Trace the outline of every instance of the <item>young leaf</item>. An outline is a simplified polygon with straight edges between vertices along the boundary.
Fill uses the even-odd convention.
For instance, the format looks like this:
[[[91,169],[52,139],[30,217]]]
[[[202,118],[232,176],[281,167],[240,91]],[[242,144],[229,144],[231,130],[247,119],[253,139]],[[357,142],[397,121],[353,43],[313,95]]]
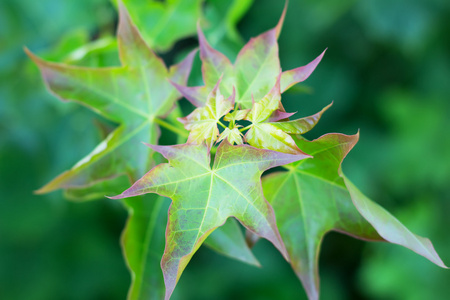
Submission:
[[[356,143],[359,135],[349,136],[338,134],[327,134],[316,140],[310,142],[303,139],[296,139],[298,146],[306,152],[315,157],[307,159],[291,165],[288,172],[273,173],[263,178],[264,194],[272,205],[276,215],[278,227],[291,259],[291,265],[305,288],[310,300],[319,299],[318,258],[321,242],[325,234],[332,230],[344,233],[360,239],[376,241],[387,241],[404,245],[423,255],[439,265],[443,265],[429,241],[412,234],[392,216],[386,217],[387,213],[367,198],[362,198],[347,181],[343,176],[340,168],[342,160]],[[359,212],[368,206],[372,208],[370,215],[368,210],[364,213]],[[382,227],[385,222],[396,225]],[[392,227],[397,227],[395,232]],[[354,197],[359,198],[355,202]]]
[[[108,119],[120,124],[112,133],[87,156],[80,161],[70,170],[63,173],[38,191],[44,193],[60,188],[69,188],[89,186],[101,181],[129,172],[133,178],[140,178],[150,166],[152,160],[150,151],[136,146],[142,141],[157,142],[159,135],[159,127],[153,122],[156,118],[167,114],[180,96],[167,79],[180,83],[185,83],[189,74],[194,53],[189,54],[187,58],[179,64],[167,70],[163,62],[148,47],[131,21],[123,6],[119,4],[120,10],[120,19],[118,31],[118,41],[120,57],[122,63],[122,67],[96,68],[79,67],[47,62],[27,51],[28,54],[40,68],[43,77],[49,89],[57,96],[63,100],[72,100],[88,107]]]
[[[137,0],[122,0],[138,28],[141,30],[143,37],[149,46],[159,51],[166,51],[170,49],[176,41],[191,35],[195,34],[196,23],[201,14],[201,10],[202,0],[173,0],[165,1],[149,0],[145,1]]]
[[[283,132],[291,134],[303,134],[311,130],[317,124],[321,117],[324,112],[330,107],[331,107],[332,103],[325,107],[319,112],[313,115],[295,120],[279,122],[269,122],[277,128],[282,130]]]
[[[288,119],[296,113],[288,113],[284,111],[280,110],[275,110],[277,111],[274,111],[267,121],[268,122],[276,122],[282,120],[290,120]]]
[[[181,274],[191,258],[206,238],[218,227],[224,224],[227,218],[232,216],[236,218],[248,229],[269,240],[286,256],[285,248],[280,238],[276,225],[272,209],[263,196],[260,180],[263,171],[273,167],[304,159],[306,155],[294,155],[265,150],[257,149],[247,145],[232,146],[226,140],[219,145],[215,158],[213,167],[210,166],[210,157],[208,148],[205,144],[199,145],[189,144],[170,146],[149,146],[160,153],[169,160],[169,163],[159,165],[154,168],[122,194],[111,198],[116,199],[141,195],[147,193],[157,193],[172,199],[166,233],[166,246],[161,264],[163,270],[166,289],[166,299],[169,299]]]
[[[242,145],[243,143],[242,134],[237,127],[232,128],[234,129],[225,128],[225,129],[221,134],[219,138],[219,141],[221,141],[225,139],[227,139],[230,144]]]
[[[224,116],[224,120],[230,122],[235,122],[244,119],[250,110],[250,109],[241,110],[237,109],[234,110],[234,111]]]
[[[234,106],[234,93],[227,99],[224,98],[219,89],[220,79],[209,95],[205,106],[195,109],[191,114],[184,118],[180,118],[179,121],[183,123],[186,129],[191,131],[188,139],[188,143],[193,143],[200,144],[205,140],[210,149],[219,136],[219,130],[216,124],[220,123],[220,119],[230,111]]]
[[[205,102],[206,96],[206,92],[214,86],[221,76],[224,76],[220,86],[225,96],[231,95],[233,85],[236,89],[236,101],[243,108],[250,108],[252,104],[252,96],[256,99],[260,99],[267,94],[277,81],[277,76],[281,70],[278,54],[278,48],[277,39],[280,33],[286,10],[286,6],[276,27],[250,40],[241,50],[238,55],[234,64],[224,55],[210,46],[200,28],[198,28],[198,33],[200,48],[200,57],[202,61],[202,67],[203,79],[205,86],[188,87],[180,85],[175,85],[182,95],[198,107]],[[306,80],[318,64],[322,58],[324,53],[306,66],[283,72],[281,76],[281,91],[284,91],[294,84]]]
[[[275,120],[280,117],[288,117],[289,113],[283,113],[284,109],[281,104],[280,85],[280,80],[278,80],[272,89],[261,101],[254,103],[250,111],[244,119],[252,122],[245,136],[245,140],[251,145],[258,148],[267,149],[293,154],[302,153],[292,138],[289,134],[302,134],[312,129],[318,122],[322,114],[330,105],[326,107],[320,112],[314,115],[307,117],[291,121],[279,122],[265,122],[270,119]]]

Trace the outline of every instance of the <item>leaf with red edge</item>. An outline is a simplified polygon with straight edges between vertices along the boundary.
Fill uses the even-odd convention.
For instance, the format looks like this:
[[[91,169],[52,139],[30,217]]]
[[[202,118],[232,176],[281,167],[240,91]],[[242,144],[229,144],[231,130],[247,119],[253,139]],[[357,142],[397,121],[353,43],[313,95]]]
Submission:
[[[234,64],[223,54],[211,47],[208,43],[201,29],[198,27],[198,33],[200,48],[200,57],[202,61],[202,70],[204,86],[188,87],[179,84],[175,85],[180,92],[185,97],[195,106],[199,106],[206,101],[207,92],[214,86],[221,76],[223,77],[220,87],[225,96],[231,95],[233,86],[236,90],[236,101],[244,109],[252,107],[252,95],[257,101],[268,93],[277,81],[277,77],[281,70],[278,54],[278,46],[277,39],[280,34],[286,10],[286,6],[277,25],[272,29],[252,39],[242,48],[238,54]],[[283,92],[296,83],[306,80],[317,66],[324,54],[324,52],[311,62],[305,66],[283,72],[281,76],[281,91]]]
[[[323,238],[326,233],[333,230],[365,240],[374,241],[386,241],[402,245],[424,256],[441,267],[445,267],[428,240],[413,234],[397,220],[379,206],[362,195],[343,175],[341,169],[341,162],[358,140],[358,135],[349,136],[341,134],[328,134],[310,142],[303,139],[296,139],[297,145],[303,150],[314,157],[297,162],[287,166],[288,171],[273,173],[263,178],[264,194],[273,207],[276,215],[277,224],[291,260],[291,265],[304,286],[309,299],[314,300],[319,298],[318,260],[320,247]]]
[[[268,122],[271,120],[276,120],[280,117],[286,118],[289,114],[285,113],[281,103],[280,84],[280,76],[272,90],[261,100],[254,103],[251,109],[246,116],[245,119],[252,122],[245,136],[246,142],[255,147],[263,149],[268,149],[292,154],[303,153],[289,134],[302,134],[307,132],[313,128],[320,119],[322,113],[328,109],[330,105],[326,107],[320,112],[311,116],[291,121],[273,122]]]
[[[93,185],[101,181],[108,180],[122,174],[127,174],[136,179],[142,176],[151,165],[152,161],[151,151],[138,146],[142,140],[157,143],[159,136],[159,128],[154,119],[168,114],[175,102],[180,96],[167,79],[180,83],[185,83],[190,71],[194,52],[188,55],[184,61],[172,67],[168,70],[161,59],[157,57],[145,43],[137,30],[130,20],[128,15],[123,6],[119,4],[120,10],[120,18],[118,32],[118,41],[120,57],[123,66],[117,67],[92,68],[72,66],[44,61],[27,50],[27,53],[39,67],[46,84],[53,93],[63,100],[69,100],[77,102],[88,107],[108,119],[120,125],[89,154],[68,171],[64,172],[39,190],[38,193],[45,193],[61,188],[79,188]]]
[[[307,155],[295,155],[266,150],[257,149],[247,145],[233,146],[224,140],[218,147],[213,166],[211,168],[209,151],[206,145],[187,144],[171,146],[149,146],[160,153],[169,160],[169,163],[161,164],[154,168],[127,190],[121,194],[112,198],[116,199],[141,195],[147,193],[157,193],[172,199],[172,204],[169,210],[169,219],[166,231],[166,246],[161,264],[163,270],[166,289],[166,299],[169,299],[181,274],[193,255],[204,241],[215,229],[224,224],[227,219],[232,216],[239,220],[246,228],[269,240],[287,257],[284,245],[279,235],[272,209],[263,196],[260,180],[263,171],[273,167],[304,159]]]
[[[331,107],[332,103],[325,107],[319,112],[313,115],[294,120],[289,121],[275,122],[268,122],[272,125],[286,133],[300,135],[298,134],[303,134],[311,130],[317,124],[321,117],[324,112],[330,107]],[[279,114],[282,116],[284,115]]]

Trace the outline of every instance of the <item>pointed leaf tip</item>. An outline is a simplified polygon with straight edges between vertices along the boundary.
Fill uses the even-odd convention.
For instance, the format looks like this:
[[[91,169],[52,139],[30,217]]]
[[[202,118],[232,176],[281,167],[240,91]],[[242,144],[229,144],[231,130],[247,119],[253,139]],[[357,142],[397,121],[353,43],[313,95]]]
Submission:
[[[292,86],[297,83],[302,82],[309,78],[309,77],[316,68],[321,61],[327,49],[325,49],[321,54],[312,61],[306,65],[293,69],[283,72],[281,82],[281,91],[283,92],[287,90]]]
[[[187,99],[190,103],[196,107],[201,107],[205,105],[206,99],[208,94],[205,86],[201,86],[189,87],[182,85],[178,84],[175,82],[169,79],[169,81],[178,91],[183,97]]]
[[[448,269],[437,253],[434,247],[429,239],[417,235],[412,232],[391,214],[382,207],[368,198],[340,171],[340,175],[344,180],[345,184],[349,192],[354,205],[360,213],[376,230],[383,239],[391,243],[400,245],[411,250],[424,257],[438,266],[442,268]]]
[[[276,33],[276,37],[278,38],[281,32],[285,17],[286,14],[289,1],[287,0],[285,2],[285,4],[283,10],[283,11],[277,24],[275,28]]]

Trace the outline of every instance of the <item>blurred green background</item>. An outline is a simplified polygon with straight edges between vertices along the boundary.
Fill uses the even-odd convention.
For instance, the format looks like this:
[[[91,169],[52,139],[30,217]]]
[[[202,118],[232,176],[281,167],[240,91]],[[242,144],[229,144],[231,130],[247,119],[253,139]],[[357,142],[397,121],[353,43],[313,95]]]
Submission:
[[[306,64],[328,47],[324,60],[305,84],[286,93],[283,99],[287,111],[298,111],[298,116],[305,116],[316,112],[333,100],[334,104],[307,138],[315,138],[327,132],[356,133],[360,128],[361,140],[343,164],[344,172],[371,198],[385,207],[416,233],[430,238],[444,261],[450,265],[450,192],[450,2],[446,0],[300,0],[291,0],[282,33],[279,40],[281,63],[284,70]],[[62,103],[46,91],[37,69],[23,53],[23,45],[51,60],[66,61],[68,53],[88,41],[114,34],[118,14],[108,0],[1,0],[0,5],[0,299],[125,299],[130,278],[121,254],[119,238],[126,219],[126,212],[119,203],[106,199],[83,203],[67,202],[60,191],[38,197],[32,192],[61,172],[69,168],[92,149],[100,138],[95,126],[97,115],[74,103]],[[322,299],[447,299],[450,292],[450,272],[439,268],[410,251],[394,245],[362,242],[336,233],[330,233],[323,242],[320,265]],[[254,249],[263,266],[260,270],[221,256],[204,247],[199,250],[181,278],[172,299],[305,299],[304,290],[288,265],[271,245],[261,240]],[[236,28],[245,40],[275,26],[284,5],[283,1],[255,0]],[[222,33],[212,25],[208,37],[233,60],[242,43],[236,35]],[[179,42],[163,56],[170,64],[197,43],[191,36]],[[228,1],[208,0],[203,9],[210,20],[221,19],[221,5]],[[109,63],[108,55],[84,63],[92,65]],[[199,64],[191,77],[192,82],[198,81]]]

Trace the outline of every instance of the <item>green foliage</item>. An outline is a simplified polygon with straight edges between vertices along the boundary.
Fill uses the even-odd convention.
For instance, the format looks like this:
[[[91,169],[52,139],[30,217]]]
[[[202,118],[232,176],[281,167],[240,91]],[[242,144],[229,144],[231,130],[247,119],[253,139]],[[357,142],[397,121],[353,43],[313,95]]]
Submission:
[[[333,230],[358,238],[371,241],[387,241],[402,245],[424,256],[441,267],[445,267],[428,239],[425,239],[413,234],[382,208],[365,197],[341,172],[341,162],[358,140],[358,135],[350,136],[339,134],[328,134],[310,142],[303,139],[296,139],[297,145],[313,157],[287,166],[288,172],[274,173],[265,177],[263,183],[264,193],[274,209],[277,219],[277,224],[290,256],[292,266],[305,288],[310,299],[318,299],[319,295],[318,262],[320,247],[323,237],[328,231]]]
[[[182,38],[192,35],[195,31],[196,22],[200,16],[202,0],[177,0],[161,1],[153,0],[149,1],[129,0],[124,0],[123,3],[129,12],[137,27],[146,29],[141,32],[144,39],[151,48],[160,51],[166,51],[173,46],[176,41]]]
[[[144,139],[155,143],[158,139],[159,129],[154,119],[168,114],[180,95],[166,79],[169,78],[175,82],[186,82],[193,58],[193,53],[187,56],[186,60],[167,70],[163,62],[149,49],[136,30],[131,24],[128,16],[123,7],[120,7],[121,17],[118,32],[118,43],[122,67],[106,68],[91,68],[68,66],[46,62],[28,52],[39,67],[49,89],[62,99],[76,101],[92,109],[107,119],[121,125],[109,135],[89,154],[68,171],[62,174],[37,192],[44,193],[60,188],[83,187],[121,175],[126,174],[133,178],[137,178],[143,175],[145,170],[152,165],[152,159],[149,151],[140,151],[133,146]]]
[[[169,197],[173,200],[170,210],[166,234],[166,246],[161,262],[166,288],[166,300],[170,297],[181,274],[193,255],[212,231],[225,223],[226,219],[232,216],[239,220],[247,229],[272,242],[284,255],[288,259],[283,243],[276,227],[273,210],[264,198],[260,182],[261,175],[266,169],[285,164],[305,158],[305,155],[292,155],[273,151],[257,149],[246,145],[233,146],[225,141],[220,144],[215,157],[214,166],[210,167],[209,148],[204,144],[188,144],[172,146],[149,146],[168,159],[170,163],[158,165],[122,194],[112,198],[117,199],[131,197],[148,193],[155,193]]]
[[[291,263],[311,299],[317,299],[319,294],[317,262],[320,243],[326,232],[334,230],[367,240],[382,240],[402,245],[424,256],[441,267],[445,267],[429,241],[413,234],[390,214],[364,196],[340,171],[340,162],[357,141],[357,137],[330,133],[310,142],[300,136],[315,126],[328,106],[318,113],[298,120],[288,120],[293,114],[285,112],[280,95],[294,84],[307,79],[322,58],[323,54],[306,66],[282,72],[279,61],[277,39],[280,33],[284,15],[276,27],[253,39],[240,51],[234,64],[224,55],[209,45],[201,30],[198,29],[204,86],[187,87],[186,83],[194,53],[189,54],[181,63],[168,69],[146,44],[164,52],[180,37],[188,35],[189,26],[177,36],[173,33],[182,22],[176,23],[163,35],[164,22],[181,7],[182,1],[169,1],[164,4],[155,2],[148,14],[159,12],[153,31],[142,39],[121,5],[118,38],[121,67],[87,68],[47,62],[30,53],[33,60],[37,63],[50,90],[61,98],[78,102],[118,125],[88,156],[39,191],[43,193],[63,187],[68,198],[90,201],[102,194],[113,195],[117,190],[151,170],[117,198],[140,196],[122,200],[130,215],[122,240],[124,252],[133,279],[128,299],[138,299],[170,297],[181,274],[203,241],[218,252],[252,264],[258,264],[245,242],[233,216],[252,232],[271,241]],[[178,117],[190,133],[186,144],[160,147],[159,127],[176,132],[183,143],[187,134],[176,121]],[[176,101],[182,94],[198,108],[185,118],[180,118]],[[84,47],[82,52],[101,55],[115,43],[106,39],[105,43]],[[266,169],[282,165],[289,171],[263,176],[264,195],[260,179]],[[150,148],[164,156],[169,162],[160,164],[160,155],[139,144],[140,140],[150,142]],[[172,199],[164,242],[164,230],[169,200],[162,196]],[[236,3],[230,10],[230,16],[239,15],[245,8],[238,9]],[[139,27],[146,27],[136,14],[131,14]],[[189,17],[196,16],[198,5],[193,5]],[[64,61],[77,64],[81,61],[70,57]],[[97,64],[88,60],[81,64]]]

